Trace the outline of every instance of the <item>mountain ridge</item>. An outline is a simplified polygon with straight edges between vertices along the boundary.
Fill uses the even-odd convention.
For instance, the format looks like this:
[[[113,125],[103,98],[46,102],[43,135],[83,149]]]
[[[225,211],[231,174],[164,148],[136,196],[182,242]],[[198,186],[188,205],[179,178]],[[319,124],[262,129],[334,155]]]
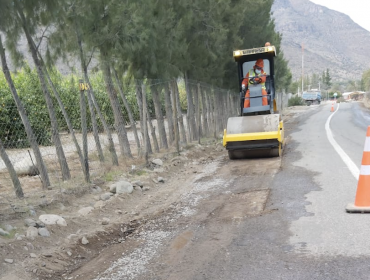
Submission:
[[[328,68],[333,79],[340,80],[361,79],[362,72],[370,68],[370,60],[368,54],[366,56],[367,46],[370,46],[370,32],[360,26],[356,23],[347,15],[330,9],[307,0],[275,0],[272,9],[272,14],[275,21],[276,31],[282,34],[282,49],[292,71],[293,79],[299,79],[302,74],[302,44],[304,47],[304,75],[313,73],[320,74]]]

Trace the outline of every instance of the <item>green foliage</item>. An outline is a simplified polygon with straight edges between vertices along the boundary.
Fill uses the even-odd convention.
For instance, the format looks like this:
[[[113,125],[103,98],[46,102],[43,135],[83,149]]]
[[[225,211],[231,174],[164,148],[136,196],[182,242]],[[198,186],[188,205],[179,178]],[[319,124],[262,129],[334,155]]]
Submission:
[[[134,175],[141,176],[146,174],[148,173],[144,170],[142,169],[138,170],[136,168],[132,174]]]
[[[328,89],[330,88],[332,84],[331,79],[330,72],[329,74],[329,69],[326,69],[326,71],[323,71],[321,78],[323,84],[323,88]]]
[[[362,78],[362,90],[366,91],[370,91],[370,69],[369,69],[363,73]]]
[[[180,101],[181,108],[183,112],[186,112],[187,110],[187,99],[185,86],[185,82],[184,80],[180,80],[182,81],[178,82],[178,86]]]
[[[331,82],[331,77],[329,71],[329,69],[326,70],[325,78],[324,82],[327,87],[331,87],[332,83]]]
[[[11,231],[8,231],[8,235],[2,236],[2,238],[11,239],[13,239],[17,231],[17,230],[13,228]],[[5,228],[5,225],[4,224],[0,224],[0,228]]]
[[[206,0],[178,1],[173,0],[157,1],[130,1],[122,5],[120,0],[113,0],[103,4],[100,0],[74,2],[72,7],[67,2],[64,7],[68,14],[67,20],[58,26],[50,41],[54,54],[63,55],[63,51],[75,54],[79,52],[75,34],[69,30],[76,30],[81,34],[82,46],[85,53],[90,53],[92,49],[98,49],[100,56],[100,69],[106,62],[117,69],[119,73],[126,73],[137,79],[177,78],[182,77],[186,74],[188,78],[203,81],[221,88],[239,89],[237,74],[231,51],[239,48],[247,48],[263,46],[267,40],[276,46],[278,54],[276,66],[276,85],[278,89],[286,89],[291,82],[291,75],[286,62],[280,49],[281,35],[275,32],[275,26],[270,13],[273,0],[260,1],[224,0],[210,1]]]
[[[104,179],[105,181],[110,182],[116,179],[121,173],[121,171],[115,170],[111,170],[106,173],[105,172]]]
[[[342,93],[341,92],[337,92],[331,91],[332,92],[328,92],[329,98],[332,99],[334,98],[334,93],[337,93],[336,99],[337,97],[337,99],[342,97]]]
[[[40,145],[51,145],[51,129],[50,120],[45,101],[39,82],[36,70],[32,70],[27,65],[12,76],[16,88],[20,98],[24,106],[32,128],[37,140]],[[4,140],[4,145],[8,148],[20,148],[29,147],[29,145],[21,119],[4,76],[0,71],[0,125],[2,129],[0,131],[0,139]],[[81,131],[80,104],[80,93],[78,89],[78,77],[73,75],[67,76],[63,76],[55,69],[49,72],[52,80],[59,93],[68,115],[72,123],[73,128],[77,131]],[[114,118],[101,73],[97,73],[91,77],[91,81],[97,101],[106,120],[110,126],[114,126]],[[135,114],[135,119],[139,120],[139,114],[136,102],[134,87],[128,87],[126,94],[129,103]],[[68,131],[65,120],[54,96],[52,96],[60,131]],[[88,127],[92,127],[91,119],[89,110],[87,110],[87,123]],[[150,93],[148,93],[148,100],[150,109],[154,112]],[[127,112],[123,109],[124,120],[128,120]],[[99,121],[100,130],[103,130],[102,125]],[[121,108],[124,107],[121,100]]]
[[[12,1],[3,0],[0,13],[0,30],[6,38],[6,51],[11,54],[16,66],[23,63],[22,57],[17,47],[20,36],[26,33],[32,37],[38,46],[41,36],[46,47],[45,59],[50,67],[57,58],[78,57],[82,69],[87,69],[90,54],[99,55],[98,70],[90,78],[97,101],[108,125],[113,126],[115,120],[105,85],[110,83],[109,77],[111,68],[117,69],[120,78],[126,76],[137,79],[170,79],[184,77],[208,83],[221,88],[238,89],[237,71],[232,56],[232,50],[263,46],[268,41],[277,48],[275,83],[277,90],[287,89],[291,81],[291,74],[281,49],[281,34],[275,33],[275,24],[271,16],[272,0],[257,1],[253,0],[200,0],[178,1],[172,0],[154,1],[146,0],[128,1],[112,0],[105,2],[98,0],[67,1],[43,0]],[[36,71],[26,67],[14,76],[15,84],[39,143],[45,145],[50,144],[50,121],[44,98]],[[80,131],[80,93],[77,88],[79,77],[72,75],[64,77],[56,69],[49,69],[50,75],[75,129]],[[3,77],[0,77],[0,96],[3,107],[0,122],[10,128],[16,128],[21,134],[6,134],[6,130],[0,132],[0,138],[11,137],[15,143],[20,139],[26,139],[22,125]],[[124,92],[134,114],[134,119],[139,119],[139,112],[136,103],[136,86],[131,82],[123,84]],[[64,118],[53,94],[51,93],[59,127],[63,130],[67,129]],[[186,94],[184,85],[179,85],[181,108],[187,110]],[[150,116],[154,116],[154,108],[149,86],[147,96]],[[118,97],[126,123],[128,118],[120,97]],[[163,88],[158,87],[163,105]],[[90,114],[88,109],[88,127],[91,127]],[[28,143],[14,144],[18,147],[25,147]],[[328,85],[330,81],[329,69],[326,73]],[[54,28],[45,29],[48,25]],[[104,70],[105,76],[100,71]]]
[[[336,99],[337,101],[337,103],[341,103],[346,101],[345,100],[343,97],[338,98]],[[357,100],[356,98],[355,100]]]
[[[298,87],[299,89],[301,84],[300,81],[293,81],[295,82],[291,82],[288,88],[288,92],[291,93],[297,93],[298,91]]]
[[[300,106],[305,105],[305,102],[300,96],[296,95],[292,97],[288,100],[288,107],[295,106]]]
[[[342,87],[340,83],[336,82],[335,81],[331,87],[330,91],[340,93],[342,91]]]
[[[46,108],[46,104],[43,97],[36,72],[31,70],[27,65],[24,69],[12,77],[20,98],[24,106],[32,128],[34,133],[37,138],[37,142],[41,145],[49,145],[51,142],[50,135],[50,120]],[[6,128],[0,130],[0,138],[4,140],[4,144],[7,148],[22,147],[28,147],[29,145],[24,128],[17,109],[3,74],[1,71],[0,78],[0,100],[2,107],[0,114],[0,121],[1,127]]]

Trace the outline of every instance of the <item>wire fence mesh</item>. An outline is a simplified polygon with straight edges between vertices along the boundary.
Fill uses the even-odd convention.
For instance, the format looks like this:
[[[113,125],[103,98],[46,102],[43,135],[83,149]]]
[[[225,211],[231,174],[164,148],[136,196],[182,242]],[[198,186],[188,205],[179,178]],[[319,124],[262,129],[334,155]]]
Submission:
[[[56,122],[51,126],[50,109],[45,102],[41,90],[31,95],[24,93],[22,87],[18,92],[26,115],[21,117],[19,108],[9,92],[0,91],[0,146],[2,150],[0,162],[0,192],[13,192],[14,173],[22,186],[27,185],[27,191],[34,191],[45,186],[45,178],[49,179],[51,186],[61,185],[64,181],[89,182],[93,178],[101,175],[104,166],[117,165],[129,166],[133,162],[132,158],[144,158],[151,153],[161,151],[178,151],[189,142],[198,141],[205,137],[220,138],[228,117],[237,115],[240,102],[238,93],[222,89],[194,80],[162,80],[138,80],[125,83],[116,82],[109,84],[102,82],[89,83],[85,81],[78,82],[75,78],[73,86],[62,87],[58,83],[52,95]],[[41,155],[41,159],[36,156],[34,147],[30,147],[31,139],[25,128],[25,117],[28,118]],[[46,167],[46,175],[41,172],[40,161],[43,161]],[[59,94],[60,102],[55,97]]]

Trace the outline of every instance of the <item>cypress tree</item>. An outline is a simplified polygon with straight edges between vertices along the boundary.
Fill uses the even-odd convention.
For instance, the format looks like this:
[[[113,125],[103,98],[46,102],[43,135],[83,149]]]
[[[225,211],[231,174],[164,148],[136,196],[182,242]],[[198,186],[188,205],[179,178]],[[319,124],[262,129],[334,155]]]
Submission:
[[[6,6],[7,8],[7,15],[12,24],[7,26],[1,26],[2,30],[6,36],[7,40],[6,39],[7,46],[11,52],[14,61],[19,64],[21,57],[17,49],[17,42],[21,34],[24,33],[33,61],[35,65],[46,102],[51,123],[52,136],[61,170],[63,180],[67,180],[70,179],[70,173],[69,169],[59,135],[58,124],[56,119],[55,110],[43,71],[41,62],[37,53],[37,47],[32,38],[40,27],[49,24],[52,16],[53,11],[57,10],[57,2],[51,1],[41,1],[31,0],[29,1],[8,1]]]

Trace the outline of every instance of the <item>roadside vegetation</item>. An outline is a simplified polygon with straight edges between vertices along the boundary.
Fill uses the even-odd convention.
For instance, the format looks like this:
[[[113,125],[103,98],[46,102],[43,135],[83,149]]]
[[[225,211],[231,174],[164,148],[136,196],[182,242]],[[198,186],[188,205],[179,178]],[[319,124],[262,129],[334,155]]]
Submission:
[[[302,106],[307,104],[305,102],[300,96],[296,95],[292,97],[288,100],[288,107],[297,106]]]
[[[363,73],[360,79],[356,79],[346,80],[337,81],[330,76],[331,69],[326,69],[321,75],[314,73],[305,75],[303,80],[304,90],[305,91],[316,89],[321,89],[323,99],[334,99],[334,93],[337,93],[337,98],[341,96],[345,92],[359,92],[361,91],[366,92],[370,92],[370,69],[363,72]],[[302,82],[302,76],[291,83],[288,88],[288,92],[293,93],[301,92]]]
[[[94,133],[100,161],[104,161],[97,134],[103,130],[109,140],[108,149],[114,165],[119,163],[112,138],[112,133],[116,133],[118,137],[121,161],[133,158],[125,126],[129,125],[133,128],[137,147],[142,157],[160,149],[166,150],[180,141],[193,141],[208,133],[219,134],[223,127],[223,120],[232,109],[232,103],[239,86],[232,54],[233,50],[262,46],[268,41],[277,48],[275,83],[278,91],[286,90],[291,82],[291,74],[281,50],[281,35],[275,32],[275,26],[270,13],[273,0],[179,1],[125,1],[113,0],[108,3],[100,0],[78,1],[32,0],[22,1],[2,0],[0,14],[0,52],[3,74],[0,78],[0,141],[1,156],[12,179],[18,197],[22,196],[21,188],[5,148],[31,147],[44,189],[51,185],[49,174],[38,145],[54,145],[63,182],[71,179],[71,173],[60,136],[60,132],[69,132],[75,146],[86,182],[89,182],[88,159],[85,137],[88,130]],[[18,46],[21,37],[26,39],[32,66],[26,64]],[[60,60],[75,66],[69,76],[62,76],[57,67]],[[216,123],[208,132],[198,128],[206,126],[207,114]],[[189,129],[185,131],[183,120],[174,114],[185,113]],[[76,131],[83,134],[83,147],[77,142]],[[17,71],[9,70],[8,63],[9,55]],[[141,123],[141,141],[136,130],[136,122]],[[165,131],[164,114],[167,118],[169,133]],[[153,129],[151,121],[155,117],[158,127]],[[154,138],[156,129],[160,139]]]

